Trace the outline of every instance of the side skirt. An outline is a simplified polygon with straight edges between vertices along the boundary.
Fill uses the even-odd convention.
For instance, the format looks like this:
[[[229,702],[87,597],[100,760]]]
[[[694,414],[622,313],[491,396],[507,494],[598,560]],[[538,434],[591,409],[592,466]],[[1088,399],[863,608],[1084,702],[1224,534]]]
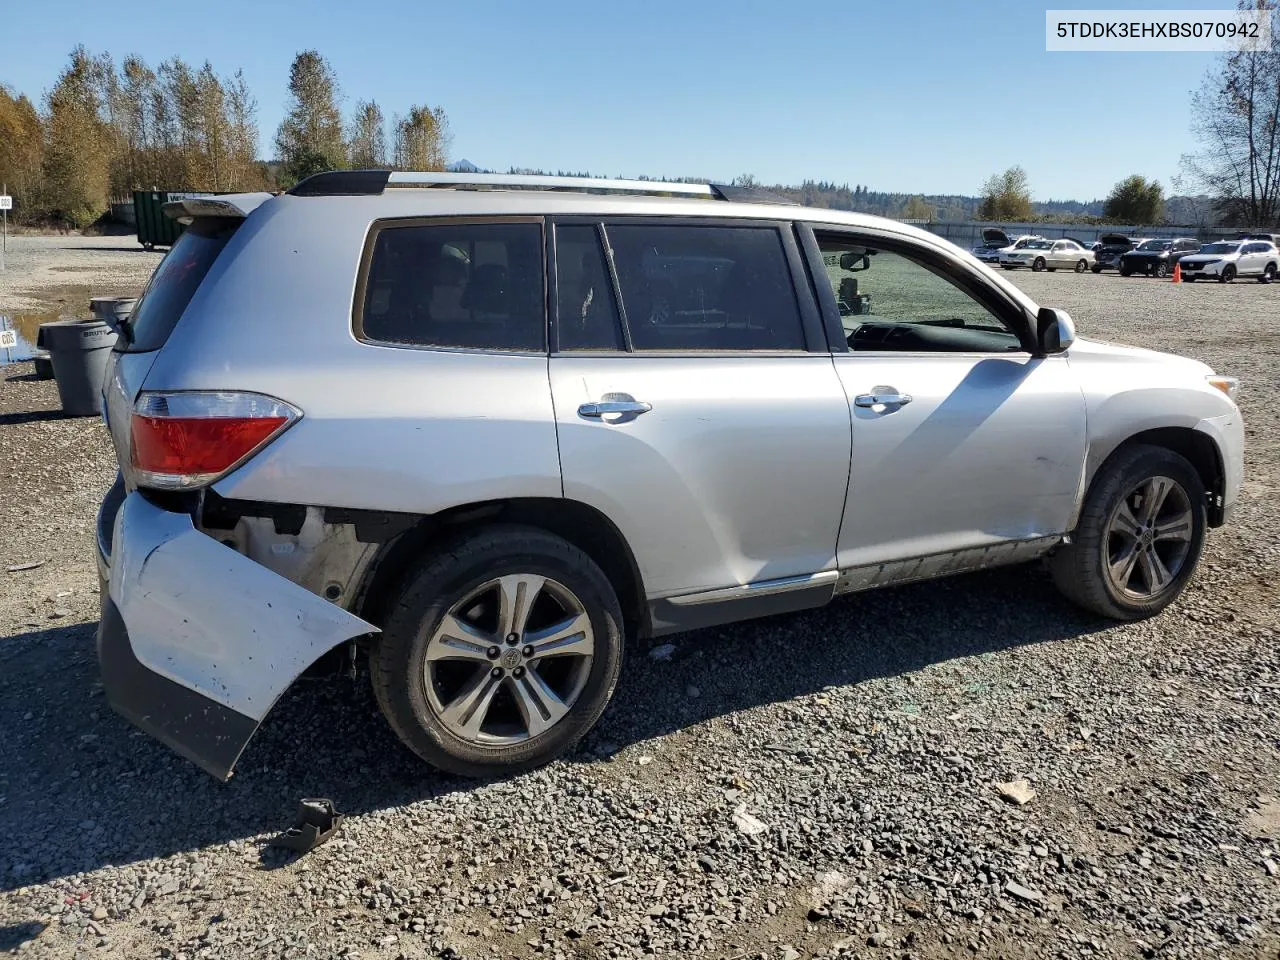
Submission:
[[[1030,561],[1046,554],[1065,539],[1060,534],[842,569],[819,572],[811,575],[753,582],[749,584],[649,600],[648,604],[654,637],[675,633],[819,607],[830,601],[834,596]]]

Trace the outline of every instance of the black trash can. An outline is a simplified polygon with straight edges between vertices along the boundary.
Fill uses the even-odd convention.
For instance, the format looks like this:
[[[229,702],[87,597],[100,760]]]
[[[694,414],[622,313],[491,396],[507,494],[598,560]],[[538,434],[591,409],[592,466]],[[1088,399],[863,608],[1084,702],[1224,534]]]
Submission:
[[[49,352],[63,410],[69,416],[89,416],[102,413],[101,400],[109,355],[116,341],[116,334],[106,323],[96,320],[65,320],[41,324],[41,332],[44,343]]]

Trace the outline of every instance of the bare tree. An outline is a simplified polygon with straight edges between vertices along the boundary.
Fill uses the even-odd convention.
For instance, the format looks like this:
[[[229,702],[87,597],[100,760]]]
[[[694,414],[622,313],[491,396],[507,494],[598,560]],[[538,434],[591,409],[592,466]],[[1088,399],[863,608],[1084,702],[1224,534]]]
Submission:
[[[387,162],[387,149],[384,116],[380,107],[373,101],[362,101],[357,104],[350,131],[348,150],[352,168],[364,169],[385,167]]]
[[[265,185],[265,179],[257,157],[258,144],[257,103],[249,89],[242,70],[238,70],[232,78],[225,83],[228,114],[229,157],[233,167],[231,179],[234,188],[243,190],[258,189]]]
[[[1280,223],[1280,47],[1261,51],[1242,51],[1226,54],[1207,76],[1192,100],[1192,131],[1202,147],[1198,152],[1182,157],[1189,176],[1215,198],[1223,222],[1262,226]],[[1280,4],[1275,0],[1240,0],[1239,9],[1265,11],[1272,19],[1272,36],[1280,36]]]

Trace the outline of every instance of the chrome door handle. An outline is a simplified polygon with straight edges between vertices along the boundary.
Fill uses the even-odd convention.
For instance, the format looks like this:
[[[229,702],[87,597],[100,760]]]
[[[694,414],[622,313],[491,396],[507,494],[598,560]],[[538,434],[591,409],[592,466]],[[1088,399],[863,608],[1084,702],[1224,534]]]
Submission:
[[[652,409],[652,405],[646,402],[632,400],[622,401],[612,400],[586,403],[579,406],[578,415],[585,418],[599,418],[607,415],[620,414],[626,414],[637,415],[648,412]]]
[[[907,394],[893,393],[884,393],[882,394],[865,394],[856,396],[854,402],[856,406],[868,408],[880,405],[890,405],[901,406],[912,402],[913,397]]]

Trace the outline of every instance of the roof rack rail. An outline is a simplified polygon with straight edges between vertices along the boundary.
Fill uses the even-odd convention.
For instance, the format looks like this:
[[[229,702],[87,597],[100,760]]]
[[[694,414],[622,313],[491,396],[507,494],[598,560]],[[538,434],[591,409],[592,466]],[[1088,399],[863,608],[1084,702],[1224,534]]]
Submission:
[[[394,172],[386,170],[353,170],[318,173],[301,181],[288,191],[292,196],[327,196],[380,195],[388,186],[465,189],[527,189],[572,192],[614,192],[638,194],[702,197],[721,200],[790,203],[794,202],[755,188],[723,184],[538,175],[514,175],[437,172]]]

